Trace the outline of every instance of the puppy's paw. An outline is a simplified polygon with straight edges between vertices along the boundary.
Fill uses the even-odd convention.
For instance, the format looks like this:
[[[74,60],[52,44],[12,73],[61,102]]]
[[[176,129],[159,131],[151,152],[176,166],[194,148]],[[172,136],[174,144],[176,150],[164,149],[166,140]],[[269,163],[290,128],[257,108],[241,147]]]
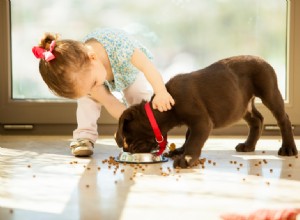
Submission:
[[[286,146],[287,145],[282,145],[278,152],[278,155],[283,156],[293,156],[298,155],[298,153],[297,149],[295,145],[291,146],[290,145]]]
[[[172,158],[178,155],[182,155],[184,151],[184,148],[182,147],[180,148],[176,148],[176,149],[172,151],[168,151],[170,152],[164,154],[165,158],[166,157]]]
[[[255,146],[250,146],[245,143],[240,143],[235,147],[237,148],[235,148],[237,152],[253,152],[255,150]]]
[[[183,156],[178,156],[174,158],[173,168],[174,166],[174,168],[178,167],[183,168],[189,168],[195,165],[196,165],[197,158],[193,158],[192,156],[188,155],[181,155]]]

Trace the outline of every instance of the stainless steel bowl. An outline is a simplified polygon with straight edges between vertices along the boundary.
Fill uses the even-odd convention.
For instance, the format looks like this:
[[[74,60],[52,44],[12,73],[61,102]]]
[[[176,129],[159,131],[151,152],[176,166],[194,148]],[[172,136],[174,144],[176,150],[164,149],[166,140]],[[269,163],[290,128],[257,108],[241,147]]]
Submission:
[[[126,152],[121,152],[117,158],[116,156],[115,160],[118,162],[125,163],[138,163],[136,164],[154,163],[167,162],[168,160],[168,159],[161,155],[159,156],[154,155],[156,154],[148,153],[137,153],[133,154]]]

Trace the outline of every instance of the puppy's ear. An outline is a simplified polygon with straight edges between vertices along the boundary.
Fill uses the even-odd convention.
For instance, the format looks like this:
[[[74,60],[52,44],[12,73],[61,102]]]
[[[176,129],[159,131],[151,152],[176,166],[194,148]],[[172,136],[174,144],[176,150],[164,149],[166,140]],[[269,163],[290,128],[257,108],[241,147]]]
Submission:
[[[119,135],[121,135],[123,138],[124,129],[126,129],[126,124],[133,119],[133,115],[131,111],[125,110],[121,116],[119,120],[119,127],[118,131],[120,132]]]
[[[132,120],[133,119],[134,111],[133,113],[134,109],[130,108],[128,109],[126,109],[121,116],[121,118],[123,118],[125,120]]]
[[[124,129],[126,129],[126,125],[132,116],[131,115],[127,110],[125,110],[120,117],[119,120],[117,132],[115,134],[115,140],[118,146],[122,148],[124,148],[125,144],[124,143],[125,138],[124,135]]]

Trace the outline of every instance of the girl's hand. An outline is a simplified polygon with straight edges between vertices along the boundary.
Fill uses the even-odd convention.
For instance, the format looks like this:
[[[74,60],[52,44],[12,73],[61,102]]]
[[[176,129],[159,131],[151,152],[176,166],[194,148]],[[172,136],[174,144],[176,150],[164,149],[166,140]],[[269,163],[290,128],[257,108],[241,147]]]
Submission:
[[[170,110],[175,103],[175,102],[171,95],[165,90],[166,91],[163,91],[156,93],[153,99],[152,104],[153,109],[157,109],[161,112]]]
[[[151,85],[155,94],[155,95],[152,101],[152,105],[153,109],[157,109],[161,112],[170,110],[175,103],[174,99],[172,97],[168,92],[163,81],[163,79],[161,75],[158,71],[153,64],[141,50],[137,49],[135,49],[134,53],[133,53],[131,61],[134,66],[142,72],[143,72],[146,78]]]

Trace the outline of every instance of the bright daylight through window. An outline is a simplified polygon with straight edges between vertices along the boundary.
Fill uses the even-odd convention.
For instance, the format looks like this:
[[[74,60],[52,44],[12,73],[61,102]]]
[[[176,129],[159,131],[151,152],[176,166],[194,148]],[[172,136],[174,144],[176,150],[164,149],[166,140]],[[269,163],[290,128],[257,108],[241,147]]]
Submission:
[[[167,1],[155,0],[131,0],[127,1],[117,0],[86,1],[82,0],[54,0],[50,1],[42,0],[11,0],[12,56],[13,99],[52,99],[56,98],[49,90],[39,75],[38,66],[38,61],[31,52],[31,47],[37,44],[44,32],[53,32],[61,34],[62,38],[81,39],[92,30],[98,27],[118,27],[124,29],[144,43],[154,54],[155,64],[166,79],[177,73],[186,72],[202,68],[222,58],[243,54],[258,55],[267,60],[276,70],[282,95],[286,98],[286,36],[287,2],[283,0],[174,0]]]

